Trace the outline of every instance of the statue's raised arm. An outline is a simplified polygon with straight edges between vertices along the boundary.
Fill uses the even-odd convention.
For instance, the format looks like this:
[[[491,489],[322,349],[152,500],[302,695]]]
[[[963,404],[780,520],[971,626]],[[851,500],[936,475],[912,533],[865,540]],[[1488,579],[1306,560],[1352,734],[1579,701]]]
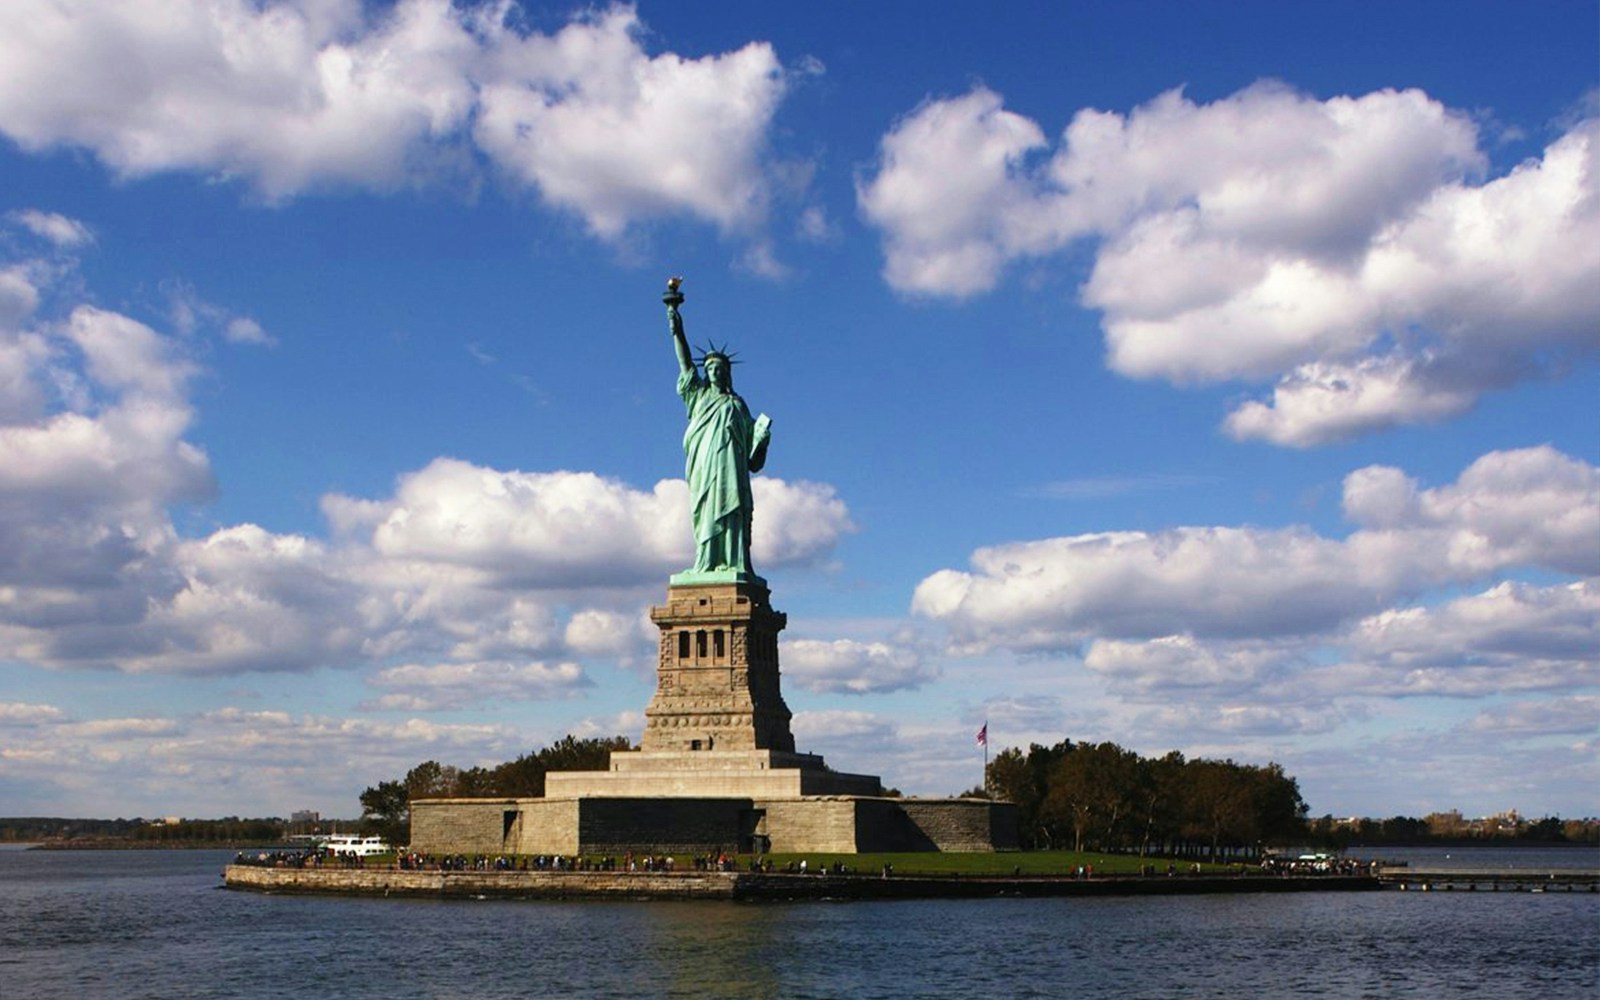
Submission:
[[[668,278],[666,291],[663,295],[663,301],[667,307],[670,331],[673,338],[681,374],[693,371],[695,366],[684,332],[682,319],[679,309],[684,300],[681,288],[682,279],[678,277]]]
[[[764,466],[770,433],[770,420],[764,415],[754,419],[743,399],[733,391],[731,373],[732,359],[725,349],[708,348],[697,367],[685,335],[679,308],[684,301],[680,278],[671,278],[663,295],[679,365],[678,392],[686,406],[688,424],[684,434],[685,476],[689,486],[696,551],[695,566],[673,578],[679,582],[756,579],[750,560],[752,509],[750,474]]]

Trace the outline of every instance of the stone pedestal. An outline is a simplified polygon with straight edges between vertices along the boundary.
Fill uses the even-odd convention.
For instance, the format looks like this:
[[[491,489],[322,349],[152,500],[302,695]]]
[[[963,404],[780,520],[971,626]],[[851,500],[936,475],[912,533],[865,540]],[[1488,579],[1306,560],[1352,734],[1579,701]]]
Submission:
[[[1016,847],[1014,806],[977,800],[912,800],[884,798],[878,777],[833,771],[819,755],[796,753],[789,710],[779,691],[778,637],[787,617],[771,608],[766,583],[751,575],[682,573],[673,576],[666,603],[650,610],[660,630],[657,690],[648,706],[640,750],[612,752],[607,771],[547,773],[544,798],[504,800],[417,800],[412,802],[412,849],[437,853],[463,852],[537,854],[691,852],[834,852],[995,849]]]
[[[796,746],[790,728],[791,713],[779,692],[778,634],[787,624],[786,616],[771,609],[768,588],[757,580],[743,582],[671,585],[666,605],[651,608],[651,618],[661,630],[658,652],[658,688],[647,709],[641,749],[646,752],[742,751],[763,750],[793,753]]]

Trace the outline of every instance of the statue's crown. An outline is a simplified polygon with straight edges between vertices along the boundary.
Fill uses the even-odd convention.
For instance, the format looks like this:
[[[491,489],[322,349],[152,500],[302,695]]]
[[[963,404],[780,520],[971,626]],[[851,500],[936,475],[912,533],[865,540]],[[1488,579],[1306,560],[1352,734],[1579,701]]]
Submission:
[[[725,363],[729,365],[740,363],[735,354],[729,352],[725,344],[720,346],[708,342],[697,362],[702,366],[712,358],[719,358]]]

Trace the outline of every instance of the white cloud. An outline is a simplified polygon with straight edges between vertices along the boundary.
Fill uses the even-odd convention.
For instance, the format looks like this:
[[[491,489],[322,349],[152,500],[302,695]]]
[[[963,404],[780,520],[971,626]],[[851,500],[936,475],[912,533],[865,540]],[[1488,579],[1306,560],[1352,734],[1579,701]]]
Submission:
[[[1003,109],[999,95],[981,87],[958,99],[928,102],[901,122],[882,140],[882,162],[875,177],[858,183],[858,199],[867,218],[885,231],[888,258],[884,277],[897,289],[935,295],[965,296],[992,288],[1005,261],[1035,245],[1037,238],[1025,218],[1036,205],[1036,191],[1021,170],[1025,155],[1045,144],[1044,134],[1033,122]]]
[[[916,688],[933,678],[935,672],[923,663],[917,652],[881,642],[863,642],[847,639],[828,641],[796,639],[783,642],[782,649],[783,671],[788,680],[809,691],[855,694],[883,693]]]
[[[287,815],[293,808],[318,808],[327,816],[352,818],[360,812],[358,796],[364,786],[400,776],[421,760],[435,759],[464,766],[499,763],[531,748],[530,736],[503,726],[444,724],[413,718],[389,721],[226,708],[196,715],[68,721],[49,715],[33,726],[9,728],[0,756],[0,775],[19,810],[39,814],[58,814],[73,803],[96,802],[108,815]]]
[[[670,213],[690,214],[732,229],[760,219],[768,189],[760,168],[765,134],[786,85],[772,47],[754,42],[732,53],[691,60],[670,53],[650,58],[638,43],[640,25],[633,7],[613,7],[574,22],[552,36],[500,37],[488,78],[482,85],[472,134],[480,147],[506,171],[537,188],[548,202],[578,212],[599,236],[616,237],[635,219]]]
[[[1147,474],[1086,476],[1047,483],[1037,489],[1037,495],[1063,500],[1097,499],[1203,486],[1216,482],[1214,477],[1152,473]]]
[[[633,6],[617,5],[581,13],[555,34],[523,33],[517,4],[495,0],[410,0],[376,6],[351,0],[137,0],[111,5],[90,0],[16,0],[0,6],[0,130],[27,151],[82,147],[124,177],[185,170],[243,180],[269,201],[339,185],[382,190],[472,175],[480,152],[506,177],[533,188],[550,204],[577,214],[595,234],[614,239],[637,220],[680,214],[711,222],[726,231],[748,230],[762,221],[776,178],[768,176],[767,135],[787,82],[771,46],[754,42],[734,51],[697,58],[644,52],[641,23]],[[69,235],[41,219],[31,225]]]
[[[383,559],[399,563],[422,562],[463,567],[492,578],[496,585],[565,590],[645,585],[692,562],[687,490],[682,480],[663,480],[647,493],[588,472],[506,473],[443,457],[402,478],[392,500],[374,503],[331,496],[324,505],[331,520],[344,531],[370,530],[371,549]],[[758,477],[752,483],[759,527],[752,554],[758,566],[804,565],[823,559],[852,526],[845,505],[827,485]]]
[[[1354,472],[1346,481],[1346,509],[1355,517],[1372,517],[1378,523],[1338,541],[1300,529],[1197,527],[1075,536],[988,547],[973,553],[971,571],[942,570],[920,582],[913,599],[914,612],[946,623],[957,646],[971,652],[993,648],[1065,650],[1091,639],[1154,639],[1166,636],[1257,638],[1322,633],[1355,620],[1378,606],[1440,586],[1471,583],[1514,568],[1529,567],[1583,575],[1600,574],[1600,470],[1546,447],[1485,454],[1449,486],[1419,491],[1394,470],[1375,467]]]
[[[1562,360],[1592,356],[1600,341],[1600,120],[1578,121],[1537,159],[1488,181],[1474,124],[1417,91],[1388,91],[1319,101],[1274,84],[1260,84],[1210,104],[1196,105],[1174,90],[1126,114],[1079,111],[1052,152],[1039,126],[1003,108],[1000,97],[987,89],[924,104],[884,136],[878,169],[857,190],[863,213],[884,232],[887,281],[905,293],[965,297],[993,289],[1007,262],[1058,252],[1079,237],[1100,240],[1081,301],[1103,312],[1109,366],[1125,375],[1187,383],[1236,379],[1276,381],[1270,400],[1246,400],[1225,421],[1228,433],[1300,448],[1405,424],[1445,420],[1466,410],[1486,392],[1558,371]]]
[[[1098,639],[1092,642],[1084,656],[1084,667],[1140,695],[1158,693],[1163,697],[1181,689],[1198,688],[1216,694],[1254,689],[1265,679],[1281,673],[1284,655],[1279,644],[1268,641],[1204,642],[1191,635],[1172,635],[1143,640]]]
[[[96,741],[171,735],[178,734],[181,730],[179,724],[172,719],[148,718],[115,718],[65,723],[55,727],[55,735],[67,739],[82,739]]]
[[[598,655],[622,658],[653,649],[659,631],[645,615],[590,608],[576,613],[568,620],[563,637],[566,647],[578,655]]]
[[[1338,639],[1344,660],[1305,671],[1293,681],[1305,692],[1325,695],[1485,697],[1513,691],[1570,690],[1600,684],[1600,585],[1593,580],[1541,587],[1511,581],[1432,607],[1395,608],[1361,619]]]
[[[190,283],[179,281],[162,282],[162,291],[167,295],[170,318],[176,332],[187,337],[202,329],[214,329],[229,343],[264,345],[269,346],[277,343],[257,321],[249,317],[235,315],[228,309],[203,300]]]
[[[1541,701],[1519,701],[1487,710],[1472,719],[1465,728],[1470,732],[1521,736],[1578,735],[1595,735],[1600,732],[1600,697],[1589,695],[1575,695]]]
[[[410,664],[381,670],[368,679],[371,686],[387,692],[375,707],[420,711],[456,708],[501,701],[548,700],[573,696],[592,685],[579,665],[571,662],[558,663],[490,661],[440,664]]]
[[[1083,656],[1085,669],[1103,678],[1124,704],[1185,702],[1196,715],[1272,707],[1303,712],[1322,720],[1333,710],[1348,712],[1392,698],[1486,698],[1513,692],[1574,691],[1600,685],[1600,593],[1593,579],[1543,587],[1509,581],[1437,604],[1391,607],[1338,628],[1314,633],[1239,639],[1174,635],[1143,639],[1093,639]]]
[[[1310,709],[1297,705],[1223,704],[1182,704],[1149,709],[1137,715],[1132,723],[1136,731],[1163,734],[1165,738],[1193,747],[1218,739],[1232,741],[1243,739],[1319,734],[1334,730],[1346,721],[1342,713],[1331,709]]]
[[[752,560],[757,567],[817,564],[828,556],[843,536],[856,530],[845,503],[829,484],[802,481],[790,482],[770,476],[752,478],[753,497],[758,525],[752,545]],[[683,501],[687,504],[686,490]]]
[[[92,243],[94,239],[92,231],[83,223],[60,214],[33,209],[10,212],[8,217],[36,236],[62,249],[71,249]]]
[[[537,587],[617,586],[655,577],[692,558],[682,525],[688,522],[687,493],[680,481],[663,481],[650,493],[640,493],[617,481],[581,472],[524,473],[496,471],[441,457],[419,471],[405,476],[372,530],[371,543],[376,553],[388,560],[436,562],[490,572],[506,584]]]
[[[165,335],[120,313],[68,302],[63,320],[33,314],[48,271],[24,264],[14,273],[33,299],[12,323],[0,324],[0,578],[0,657],[46,667],[96,667],[199,675],[406,663],[411,673],[388,674],[390,705],[433,706],[447,700],[423,686],[418,670],[479,671],[479,679],[519,670],[521,696],[562,698],[582,679],[568,674],[574,657],[612,657],[626,666],[654,644],[644,615],[645,591],[692,560],[686,488],[681,480],[663,481],[647,492],[586,472],[510,473],[443,458],[400,478],[393,495],[373,500],[329,495],[322,504],[335,538],[329,542],[240,523],[199,538],[182,538],[171,521],[170,507],[209,498],[213,483],[206,455],[185,438],[194,420],[187,389],[198,368],[185,352],[189,338]],[[822,562],[851,525],[847,508],[827,485],[757,478],[757,562],[777,568]],[[189,312],[192,323],[224,310],[202,304]],[[182,284],[172,285],[175,302],[199,302]]]
[[[0,627],[0,643],[25,660],[81,643],[92,646],[91,633],[113,629],[143,613],[149,599],[170,597],[182,585],[159,556],[173,541],[167,506],[210,497],[212,482],[206,455],[183,438],[193,418],[184,393],[194,369],[172,343],[144,325],[115,313],[81,305],[59,324],[27,314],[15,325],[0,325],[0,496]]]
[[[57,720],[63,716],[63,712],[54,705],[15,702],[0,702],[0,724],[16,726],[29,726]]]
[[[851,771],[862,767],[865,761],[883,762],[886,754],[893,754],[902,749],[899,732],[893,720],[875,713],[841,710],[795,711],[791,727],[796,738],[797,748],[804,752],[821,754],[826,757],[830,766],[837,770]]]

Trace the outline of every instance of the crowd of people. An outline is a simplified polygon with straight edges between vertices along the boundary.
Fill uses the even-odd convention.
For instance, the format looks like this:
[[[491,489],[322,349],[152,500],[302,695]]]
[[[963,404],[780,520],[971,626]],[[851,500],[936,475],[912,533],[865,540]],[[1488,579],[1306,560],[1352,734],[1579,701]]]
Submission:
[[[685,862],[670,855],[624,853],[620,858],[614,855],[592,856],[539,855],[509,857],[502,855],[436,855],[405,851],[396,857],[395,866],[402,870],[437,871],[601,872],[670,872],[679,870],[732,872],[740,870],[737,857],[724,852],[694,856]],[[752,859],[747,864],[747,871],[771,871],[771,863]]]
[[[1266,873],[1280,875],[1330,875],[1365,876],[1377,874],[1379,863],[1323,854],[1292,856],[1267,855],[1262,861],[1261,866]]]
[[[356,853],[331,851],[324,848],[301,850],[243,851],[236,854],[233,864],[257,867],[294,868],[366,868],[366,858]]]
[[[394,867],[406,871],[469,872],[671,872],[678,871],[771,873],[774,869],[769,859],[751,858],[741,864],[737,857],[721,851],[694,856],[683,862],[671,855],[627,852],[621,856],[506,855],[400,853],[391,861],[373,861],[374,865]],[[258,867],[359,869],[369,867],[369,859],[354,853],[324,849],[243,851],[235,855],[234,864]],[[1260,862],[1263,873],[1282,876],[1327,875],[1361,876],[1375,874],[1378,863],[1327,855],[1278,856],[1269,854]],[[801,875],[845,875],[858,874],[841,861],[813,865],[806,859],[787,861],[782,872]],[[1142,865],[1138,873],[1144,877],[1180,875],[1179,867],[1169,861],[1163,871],[1153,864]],[[1094,866],[1085,863],[1069,870],[1070,877],[1081,880],[1095,878]],[[1182,874],[1201,875],[1200,864],[1189,864]],[[885,864],[880,875],[886,878],[893,874],[893,866]],[[1246,866],[1239,864],[1237,874],[1246,875]]]

